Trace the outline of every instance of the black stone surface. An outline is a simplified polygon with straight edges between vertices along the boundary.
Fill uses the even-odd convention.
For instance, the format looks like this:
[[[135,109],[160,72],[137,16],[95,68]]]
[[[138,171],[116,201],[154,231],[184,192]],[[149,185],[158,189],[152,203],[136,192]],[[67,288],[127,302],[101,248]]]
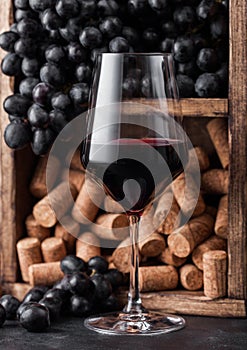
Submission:
[[[29,333],[14,321],[8,321],[0,330],[0,349],[5,350],[105,350],[188,350],[238,350],[247,349],[247,319],[226,319],[202,317],[185,317],[187,323],[186,328],[176,332],[164,335],[154,336],[110,336],[103,335],[87,330],[83,325],[83,319],[77,318],[67,318],[53,324],[49,331],[45,333]]]

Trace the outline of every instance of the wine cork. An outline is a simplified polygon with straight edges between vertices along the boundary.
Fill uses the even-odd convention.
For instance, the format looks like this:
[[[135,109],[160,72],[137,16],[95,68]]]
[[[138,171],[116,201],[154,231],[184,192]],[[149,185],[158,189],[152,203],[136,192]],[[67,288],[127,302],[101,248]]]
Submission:
[[[196,217],[202,214],[206,210],[206,205],[203,198],[201,194],[198,195],[198,187],[195,181],[191,175],[187,173],[186,178],[183,172],[178,178],[174,180],[172,186],[175,198],[182,211],[184,215],[188,217],[193,216],[191,217]]]
[[[217,235],[213,235],[196,247],[192,254],[192,259],[194,264],[201,270],[203,269],[203,254],[209,251],[216,250],[226,250],[226,242],[225,240],[221,238],[216,236]]]
[[[126,273],[130,272],[131,256],[131,243],[129,238],[126,239],[120,243],[114,251],[112,255],[113,259],[113,262],[117,269],[121,272]]]
[[[186,167],[186,171],[193,173],[197,171],[199,166],[200,171],[203,172],[207,170],[209,168],[210,164],[209,158],[207,154],[203,148],[201,147],[194,147],[194,149],[190,150],[189,153],[189,159],[188,163]]]
[[[51,237],[44,240],[41,244],[41,248],[44,261],[45,262],[54,262],[62,260],[66,255],[66,250],[65,245],[62,239],[60,238],[55,237]]]
[[[180,258],[176,256],[170,251],[169,247],[166,247],[158,257],[158,259],[159,261],[168,265],[171,265],[175,267],[179,267],[185,263],[187,259],[185,258]]]
[[[62,239],[64,243],[66,248],[67,254],[74,254],[75,250],[75,246],[76,238],[78,235],[80,230],[80,226],[71,216],[67,216],[62,218],[62,224],[58,223],[55,228],[55,237]]]
[[[42,258],[40,246],[40,241],[36,238],[29,237],[27,238],[21,239],[17,244],[17,251],[19,262],[22,277],[23,281],[28,282],[29,282],[29,276],[28,269],[30,265],[42,262]]]
[[[64,181],[68,181],[69,179],[69,183],[75,187],[78,193],[80,192],[82,186],[85,179],[85,173],[82,171],[69,169],[69,174],[67,170],[65,170],[63,171],[62,176],[62,180]]]
[[[173,191],[166,191],[162,197],[160,199],[158,203],[155,211],[153,220],[155,225],[159,226],[157,230],[157,232],[167,235],[168,235],[173,232],[176,228],[178,228],[181,220],[180,209],[178,204],[172,192]]]
[[[204,240],[210,236],[213,231],[214,224],[214,220],[212,216],[206,213],[200,216],[189,221],[187,224],[173,232],[172,234],[168,236],[168,245],[172,253],[177,256],[181,258],[185,258],[194,250],[196,246],[203,242]]]
[[[96,219],[95,224],[92,224],[91,227],[92,231],[97,234],[97,236],[101,238],[101,239],[118,240],[123,240],[128,237],[129,233],[129,225],[127,216],[123,214],[102,214]]]
[[[166,243],[164,239],[159,233],[153,232],[143,240],[140,240],[139,243],[139,249],[142,256],[149,257],[154,257],[160,255],[163,250],[165,249],[166,245]]]
[[[207,206],[205,212],[206,213],[210,215],[215,219],[216,219],[217,212],[217,208],[216,208],[212,206]]]
[[[79,236],[78,240],[76,242],[76,256],[80,257],[82,259],[86,262],[95,256],[101,256],[100,241],[97,236],[90,232],[84,232],[83,234]]]
[[[171,290],[176,288],[178,284],[178,275],[177,271],[174,266],[167,266],[157,266],[139,267],[139,281],[140,291],[144,292],[153,291]]]
[[[191,264],[187,264],[183,266],[182,266],[179,271],[180,277],[180,281],[183,287],[186,289],[191,291],[195,291],[201,289],[203,285],[203,275],[202,271],[198,269],[195,265]]]
[[[228,237],[228,197],[229,196],[225,195],[220,200],[218,208],[218,211],[215,224],[215,231],[216,235],[225,239],[229,238]]]
[[[11,295],[18,299],[18,300],[22,301],[26,295],[32,288],[32,286],[30,284],[26,283],[11,283],[10,291]]]
[[[227,170],[221,169],[211,169],[202,174],[201,183],[202,189],[208,194],[212,194],[217,195],[226,194],[228,193],[229,181],[229,175]]]
[[[51,227],[55,225],[58,219],[59,219],[67,213],[73,202],[73,198],[75,199],[77,192],[75,187],[71,185],[70,189],[72,197],[67,196],[66,192],[67,186],[67,182],[62,182],[47,195],[36,204],[33,209],[33,215],[36,220],[41,226],[46,227]],[[53,209],[53,208],[56,208],[56,214]]]
[[[211,251],[204,253],[203,258],[203,268],[204,274],[203,272],[204,286],[204,294],[208,297],[213,299],[226,296],[227,270],[227,252],[220,250],[214,250],[216,251]]]
[[[100,188],[95,182],[87,178],[86,178],[79,193],[72,211],[72,215],[74,219],[80,223],[87,225],[93,223],[98,213],[100,203],[102,202],[104,195],[103,191]]]
[[[107,196],[106,197],[104,201],[104,210],[109,213],[119,214],[120,213],[124,213],[124,209],[123,208],[118,202],[114,201],[111,197]]]
[[[41,241],[42,241],[50,236],[50,229],[48,228],[43,227],[40,225],[38,223],[35,219],[33,215],[31,214],[26,218],[25,222],[27,233],[28,236],[31,237],[38,238],[40,242]]]
[[[212,120],[207,124],[207,129],[211,139],[214,145],[219,158],[223,167],[223,168],[227,169],[229,165],[229,153],[228,132],[228,122],[226,119],[222,118],[216,118]]]
[[[59,160],[55,157],[51,155],[51,163],[49,160],[49,164],[53,166],[48,169],[47,168],[47,164],[49,156],[49,154],[48,154],[43,157],[40,157],[30,184],[30,191],[34,196],[38,198],[42,198],[47,195],[46,177],[48,170],[49,172],[49,185],[52,186],[55,182],[57,178],[59,172],[60,164]]]
[[[58,261],[56,262],[52,262],[46,263],[36,264],[29,266],[29,277],[30,283],[32,286],[41,285],[51,286],[60,280],[64,277],[64,275],[60,268],[60,262]]]

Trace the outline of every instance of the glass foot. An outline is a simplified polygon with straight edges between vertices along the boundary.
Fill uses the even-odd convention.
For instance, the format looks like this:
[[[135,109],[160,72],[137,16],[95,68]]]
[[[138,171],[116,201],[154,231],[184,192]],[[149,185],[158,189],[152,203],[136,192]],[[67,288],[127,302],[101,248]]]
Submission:
[[[150,312],[139,314],[129,315],[121,312],[119,313],[113,313],[102,315],[89,317],[84,321],[84,325],[89,329],[100,333],[107,334],[117,334],[121,335],[125,334],[128,335],[132,334],[147,335],[162,334],[172,332],[180,329],[185,326],[185,321],[182,317],[175,315],[156,313],[158,312]]]

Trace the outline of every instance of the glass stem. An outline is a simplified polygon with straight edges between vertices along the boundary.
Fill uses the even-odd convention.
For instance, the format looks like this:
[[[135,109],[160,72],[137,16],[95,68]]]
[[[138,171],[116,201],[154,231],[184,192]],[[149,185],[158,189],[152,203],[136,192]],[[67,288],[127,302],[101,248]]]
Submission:
[[[139,228],[140,216],[136,215],[129,215],[128,218],[129,222],[129,226],[131,246],[131,251],[130,274],[130,283],[128,297],[128,302],[123,311],[130,314],[139,314],[143,311],[139,288],[139,250],[138,246],[139,234]]]

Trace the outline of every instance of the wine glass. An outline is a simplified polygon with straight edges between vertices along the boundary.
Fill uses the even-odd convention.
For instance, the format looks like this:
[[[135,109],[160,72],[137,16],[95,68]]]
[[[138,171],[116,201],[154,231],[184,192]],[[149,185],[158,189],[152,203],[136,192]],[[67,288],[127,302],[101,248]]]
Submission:
[[[138,234],[139,222],[144,211],[167,187],[183,170],[187,161],[187,143],[183,127],[177,87],[174,73],[173,58],[171,54],[120,53],[104,53],[97,56],[90,100],[90,107],[86,121],[86,134],[81,147],[81,160],[88,176],[93,179],[104,189],[105,193],[120,204],[128,217],[131,242],[131,251],[130,286],[128,296],[128,302],[123,311],[104,315],[88,317],[85,321],[85,326],[100,333],[113,334],[157,334],[170,332],[183,328],[185,324],[183,317],[172,315],[166,315],[147,311],[142,305],[139,287],[138,273],[139,265],[138,242],[139,238]]]

